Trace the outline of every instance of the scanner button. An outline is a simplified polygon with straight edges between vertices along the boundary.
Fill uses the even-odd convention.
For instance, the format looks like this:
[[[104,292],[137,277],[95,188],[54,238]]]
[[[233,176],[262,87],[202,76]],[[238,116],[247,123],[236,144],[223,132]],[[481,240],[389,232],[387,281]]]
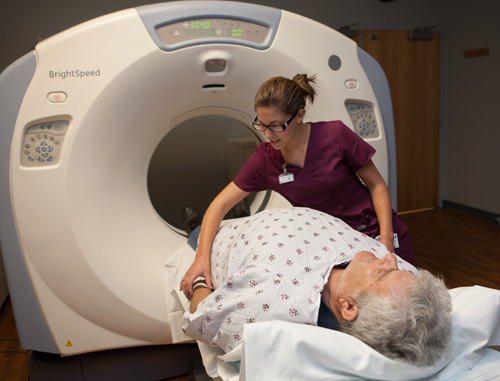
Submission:
[[[66,101],[67,99],[67,94],[63,92],[52,92],[48,94],[48,98],[49,102],[54,103],[62,103]]]
[[[358,87],[358,83],[357,80],[353,79],[350,79],[345,81],[345,87],[348,89],[356,89]]]

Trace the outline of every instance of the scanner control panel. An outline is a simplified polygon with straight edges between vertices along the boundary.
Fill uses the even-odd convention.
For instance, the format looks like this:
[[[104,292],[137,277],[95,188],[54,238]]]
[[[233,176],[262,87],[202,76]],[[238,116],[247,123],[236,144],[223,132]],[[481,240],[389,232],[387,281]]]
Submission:
[[[354,102],[348,102],[346,106],[352,121],[356,133],[361,137],[365,139],[378,138],[380,134],[377,121],[373,107],[370,105]]]
[[[58,163],[62,145],[69,123],[66,121],[56,121],[43,123],[30,126],[26,131],[23,141],[23,145],[21,163],[22,167],[44,167],[54,165]]]

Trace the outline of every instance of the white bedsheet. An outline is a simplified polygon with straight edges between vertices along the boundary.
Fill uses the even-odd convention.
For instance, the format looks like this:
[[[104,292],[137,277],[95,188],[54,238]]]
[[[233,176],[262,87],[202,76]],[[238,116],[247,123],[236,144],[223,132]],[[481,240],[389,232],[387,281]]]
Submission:
[[[363,379],[386,380],[498,380],[500,373],[500,352],[486,347],[500,345],[500,291],[481,287],[475,286],[450,290],[453,301],[453,322],[452,345],[441,361],[433,367],[419,368],[388,359],[356,339],[343,333],[318,327],[279,322],[254,323],[245,327],[243,344],[224,356],[220,349],[199,343],[207,373],[212,377],[220,376],[223,380],[261,380],[265,379],[280,380],[350,380]],[[195,252],[186,244],[180,248],[166,264],[166,277],[168,316],[174,342],[193,341],[181,331],[182,313],[189,308],[189,303],[178,289],[180,281],[194,259]],[[233,364],[241,359],[241,369],[236,368]]]

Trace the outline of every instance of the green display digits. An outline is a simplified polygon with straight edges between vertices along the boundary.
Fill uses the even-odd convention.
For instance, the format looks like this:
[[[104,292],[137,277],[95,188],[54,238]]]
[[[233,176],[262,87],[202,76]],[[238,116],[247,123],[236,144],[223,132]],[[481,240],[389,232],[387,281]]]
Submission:
[[[192,33],[186,33],[189,35],[193,35],[194,31],[196,30],[200,30],[200,33],[202,33],[201,30],[207,30],[211,28],[210,21],[208,20],[193,20],[188,24],[190,25],[189,29],[193,31]],[[235,28],[233,29],[227,29],[223,32],[227,37],[227,35],[231,35],[233,37],[241,37],[244,31],[240,28]],[[216,33],[214,30],[214,34],[221,36],[221,33]],[[199,35],[209,35],[204,32],[203,33]]]
[[[191,21],[190,24],[190,28],[193,29],[209,29],[210,27],[210,21],[203,21],[197,20],[195,21]]]

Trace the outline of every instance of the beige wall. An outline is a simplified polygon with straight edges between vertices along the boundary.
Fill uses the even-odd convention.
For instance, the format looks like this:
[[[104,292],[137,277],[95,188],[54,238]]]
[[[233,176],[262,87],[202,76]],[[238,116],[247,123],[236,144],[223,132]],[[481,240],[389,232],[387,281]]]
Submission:
[[[443,152],[443,164],[441,169],[443,174],[442,191],[442,199],[454,202],[500,215],[500,119],[497,114],[500,104],[500,24],[497,19],[500,14],[500,2],[496,0],[465,1],[453,1],[446,1],[445,41],[445,88]],[[464,51],[489,47],[489,56],[475,58],[464,58]]]

